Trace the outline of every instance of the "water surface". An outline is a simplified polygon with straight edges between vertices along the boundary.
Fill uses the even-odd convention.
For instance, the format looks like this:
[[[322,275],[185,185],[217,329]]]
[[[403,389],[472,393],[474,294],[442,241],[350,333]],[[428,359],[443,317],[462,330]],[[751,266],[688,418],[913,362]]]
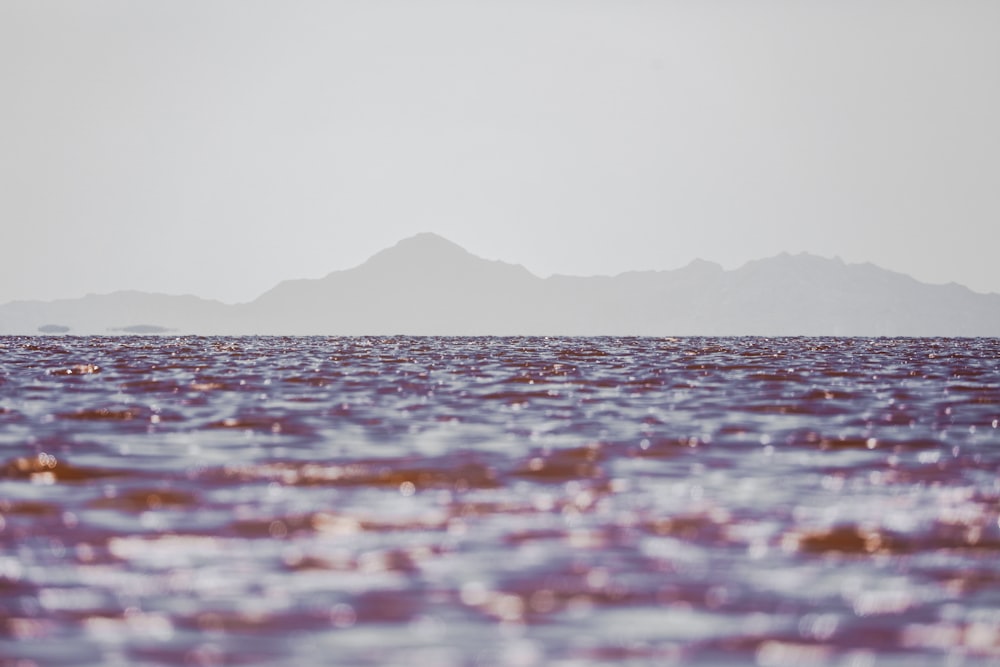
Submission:
[[[992,665],[1000,661],[1000,339],[533,338],[336,338],[0,337],[0,665],[283,664],[406,665]]]

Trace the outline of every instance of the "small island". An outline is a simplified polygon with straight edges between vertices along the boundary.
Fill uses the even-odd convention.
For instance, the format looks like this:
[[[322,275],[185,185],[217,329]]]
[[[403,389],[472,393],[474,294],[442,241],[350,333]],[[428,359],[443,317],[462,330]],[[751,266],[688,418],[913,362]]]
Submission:
[[[48,324],[37,327],[39,332],[45,334],[64,334],[70,331],[70,327],[64,325],[52,324]]]

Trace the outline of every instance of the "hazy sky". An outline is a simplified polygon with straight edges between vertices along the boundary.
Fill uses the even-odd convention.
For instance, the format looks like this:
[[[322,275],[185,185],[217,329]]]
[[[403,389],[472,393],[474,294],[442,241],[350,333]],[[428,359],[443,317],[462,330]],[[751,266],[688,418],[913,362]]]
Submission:
[[[523,264],[537,274],[612,274],[631,269],[674,269],[699,256],[730,267],[783,251],[806,251],[854,262],[869,261],[932,282],[957,281],[979,291],[1000,292],[1000,2],[950,0],[690,0],[304,1],[0,0],[0,300],[78,296],[127,288],[246,301],[286,278],[315,277],[358,264],[375,252],[419,231],[435,231],[481,256]]]

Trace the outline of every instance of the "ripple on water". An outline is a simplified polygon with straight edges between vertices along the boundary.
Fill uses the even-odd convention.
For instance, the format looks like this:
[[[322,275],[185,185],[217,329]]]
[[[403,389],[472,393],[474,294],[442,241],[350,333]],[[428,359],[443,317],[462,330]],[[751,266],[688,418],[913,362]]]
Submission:
[[[1000,343],[996,339],[278,338],[27,338],[0,339],[0,652],[12,664],[308,664],[334,655],[339,664],[546,665],[670,664],[767,665],[995,664],[1000,658]]]

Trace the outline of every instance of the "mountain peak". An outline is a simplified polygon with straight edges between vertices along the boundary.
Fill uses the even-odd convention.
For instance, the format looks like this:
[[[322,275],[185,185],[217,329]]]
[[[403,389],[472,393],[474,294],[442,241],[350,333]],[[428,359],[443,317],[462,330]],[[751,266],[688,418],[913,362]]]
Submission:
[[[459,251],[467,254],[466,250],[457,244],[433,232],[421,232],[403,239],[394,244],[393,248],[415,250],[426,252],[451,251]]]
[[[374,255],[358,268],[368,274],[419,275],[425,278],[435,276],[445,281],[453,281],[487,273],[498,279],[502,276],[518,279],[533,277],[524,267],[503,262],[487,260],[471,253],[457,244],[434,233],[424,232],[404,239]]]
[[[365,264],[379,264],[386,260],[398,261],[402,259],[418,259],[424,262],[432,262],[441,261],[456,257],[465,257],[471,255],[466,250],[457,244],[437,234],[430,232],[423,232],[401,240],[394,245],[375,254]]]

